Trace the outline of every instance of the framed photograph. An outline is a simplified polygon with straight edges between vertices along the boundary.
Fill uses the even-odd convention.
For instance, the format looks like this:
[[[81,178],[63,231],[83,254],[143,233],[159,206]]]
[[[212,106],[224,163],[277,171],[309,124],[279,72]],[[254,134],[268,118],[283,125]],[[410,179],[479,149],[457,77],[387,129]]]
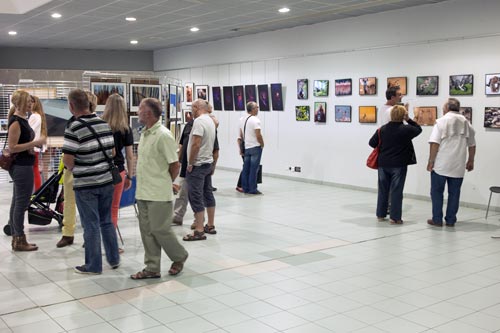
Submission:
[[[335,105],[335,121],[338,122],[351,122],[351,106],[349,105]]]
[[[142,126],[139,122],[139,117],[137,116],[130,116],[129,124],[132,130],[134,140],[134,144],[138,144],[139,143]]]
[[[182,107],[183,94],[183,90],[184,90],[182,86],[175,86],[177,87],[177,91],[176,96],[177,94],[176,107],[176,112],[180,112],[182,108],[181,105]],[[179,116],[176,116],[176,118],[179,118]]]
[[[472,107],[460,107],[460,109],[459,113],[463,115],[469,122],[472,126]]]
[[[432,126],[435,124],[437,117],[437,107],[435,106],[424,106],[420,107],[414,107],[414,118],[413,120],[422,126]]]
[[[256,87],[255,85],[245,85],[245,95],[246,103],[251,102],[257,102],[257,98]]]
[[[308,106],[297,106],[295,107],[296,115],[296,121],[310,121],[310,107]]]
[[[209,86],[207,85],[196,85],[195,87],[196,91],[196,95],[197,99],[202,99],[208,101],[209,101]]]
[[[390,77],[388,78],[387,79],[387,88],[394,87],[399,87],[400,90],[402,95],[407,95],[407,77]]]
[[[176,86],[170,86],[170,95],[169,99],[170,107],[169,105],[170,115],[170,119],[178,118],[177,117],[177,91]]]
[[[329,80],[314,80],[313,95],[316,97],[327,97],[329,93]]]
[[[484,119],[484,127],[489,128],[499,128],[500,130],[500,107],[487,107],[485,108]]]
[[[359,122],[362,123],[376,123],[377,121],[377,110],[376,106],[359,106]]]
[[[8,131],[8,119],[0,119],[0,133],[2,134],[6,134]]]
[[[184,86],[184,101],[186,105],[192,105],[193,100],[194,84],[195,83],[189,82],[191,83],[186,83]]]
[[[244,90],[243,86],[235,86],[233,87],[234,105],[234,109],[237,111],[244,111],[245,109]]]
[[[271,90],[271,97],[272,107],[273,111],[284,111],[283,103],[282,88],[282,84],[280,83],[273,83],[275,84],[270,84]]]
[[[439,77],[437,76],[418,76],[417,78],[416,85],[417,83],[416,90],[416,94],[419,96],[437,96],[439,92]]]
[[[367,95],[376,95],[377,93],[377,78],[375,77],[363,77],[359,79],[359,94],[360,96]]]
[[[269,89],[267,84],[263,85],[258,85],[258,91],[259,107],[260,111],[270,111],[270,110]]]
[[[111,94],[116,93],[123,97],[126,101],[126,87],[127,87],[126,83],[118,83],[96,82],[91,82],[91,92],[97,96],[97,104],[96,111],[104,111],[105,104],[108,98]]]
[[[347,96],[352,95],[352,79],[348,78],[350,79],[341,79],[335,80],[335,95],[338,96]]]
[[[449,93],[451,96],[462,95],[473,95],[473,74],[468,74],[466,75],[451,75],[449,79]]]
[[[130,112],[138,112],[140,103],[144,98],[155,98],[161,101],[161,96],[160,92],[161,88],[161,85],[157,85],[135,84],[130,84]]]
[[[212,92],[213,104],[214,110],[221,111],[223,110],[222,105],[222,99],[221,88],[219,87],[214,87],[212,88]]]
[[[40,99],[45,115],[46,121],[47,137],[60,137],[64,136],[65,129],[69,118],[68,103],[67,99]],[[103,111],[96,111],[96,116],[102,117]]]
[[[182,121],[183,123],[187,123],[193,120],[193,114],[191,109],[186,109],[182,110]]]
[[[308,79],[298,79],[297,82],[297,99],[302,100],[307,100],[308,98]]]
[[[325,102],[315,102],[314,105],[314,122],[321,123],[326,123],[326,117],[327,107],[327,103]]]
[[[232,111],[234,110],[233,101],[233,87],[231,86],[224,86],[223,89],[224,111]]]
[[[485,77],[485,94],[488,95],[500,95],[500,73],[496,73],[494,74],[486,74]]]

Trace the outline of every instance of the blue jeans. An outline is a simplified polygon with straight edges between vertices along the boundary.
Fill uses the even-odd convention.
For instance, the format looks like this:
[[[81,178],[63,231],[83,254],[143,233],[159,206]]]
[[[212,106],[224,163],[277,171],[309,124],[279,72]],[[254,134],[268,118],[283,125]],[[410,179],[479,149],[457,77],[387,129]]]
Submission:
[[[112,184],[106,186],[90,189],[75,189],[75,197],[77,206],[80,216],[81,223],[83,228],[83,234],[85,245],[85,266],[88,272],[102,273],[101,235],[101,233],[108,263],[112,266],[119,264],[120,260],[116,232],[115,228],[111,220],[111,211],[114,188]]]
[[[378,186],[377,217],[386,217],[390,195],[391,204],[390,207],[390,218],[395,221],[400,221],[402,217],[402,210],[403,192],[407,171],[407,166],[402,167],[393,167],[395,168],[381,167],[378,168]]]
[[[257,193],[257,176],[260,164],[261,157],[262,153],[262,148],[260,146],[246,149],[245,149],[243,170],[242,171],[242,188],[245,193]]]
[[[431,174],[431,186],[432,216],[433,223],[439,224],[443,224],[443,196],[445,185],[446,183],[448,187],[448,199],[445,219],[446,225],[453,225],[456,223],[457,219],[456,215],[458,211],[461,187],[464,178],[455,178],[442,176],[432,171]]]

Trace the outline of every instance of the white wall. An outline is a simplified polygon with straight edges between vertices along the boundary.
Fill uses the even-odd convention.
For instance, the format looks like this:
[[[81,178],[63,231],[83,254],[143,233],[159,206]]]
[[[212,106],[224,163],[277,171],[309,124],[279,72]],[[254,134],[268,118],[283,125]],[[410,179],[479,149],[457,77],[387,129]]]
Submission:
[[[500,97],[485,97],[484,92],[484,73],[500,73],[500,35],[490,28],[500,10],[500,0],[457,0],[443,3],[378,14],[220,41],[159,51],[155,52],[155,70],[172,77],[212,86],[282,82],[284,87],[285,112],[260,112],[266,144],[263,157],[264,172],[362,187],[376,188],[376,172],[366,168],[365,161],[371,149],[366,142],[378,127],[373,124],[359,124],[357,110],[359,105],[382,105],[385,101],[384,95],[386,78],[392,76],[407,76],[409,93],[402,101],[409,101],[411,106],[438,106],[438,115],[442,114],[441,107],[448,96],[448,76],[454,74],[474,74],[475,87],[473,96],[459,98],[464,106],[473,106],[473,120],[478,146],[475,171],[466,175],[461,199],[467,203],[485,205],[489,194],[488,187],[500,181],[495,171],[499,161],[497,145],[500,139],[500,131],[484,129],[482,120],[485,106],[500,106]],[[405,188],[406,193],[422,196],[429,196],[429,176],[425,168],[428,155],[428,138],[432,127],[425,127],[423,133],[414,140],[418,164],[410,167]],[[237,125],[241,112],[215,112],[220,120],[219,137],[221,148],[220,166],[239,168],[242,164],[236,147]],[[314,98],[310,87],[310,98],[306,101],[298,101],[295,94],[296,79],[308,78],[311,86],[313,79],[329,79],[331,87],[329,98]],[[295,122],[295,105],[310,105],[312,111],[314,101],[327,101],[327,124]],[[416,75],[440,75],[440,91],[438,97],[415,97]],[[378,95],[373,97],[359,97],[357,79],[363,76],[376,76],[378,80]],[[353,96],[334,97],[334,79],[353,78]],[[334,104],[352,104],[352,123],[334,123]],[[302,166],[302,173],[290,173],[288,166]],[[498,205],[500,199],[492,203]]]

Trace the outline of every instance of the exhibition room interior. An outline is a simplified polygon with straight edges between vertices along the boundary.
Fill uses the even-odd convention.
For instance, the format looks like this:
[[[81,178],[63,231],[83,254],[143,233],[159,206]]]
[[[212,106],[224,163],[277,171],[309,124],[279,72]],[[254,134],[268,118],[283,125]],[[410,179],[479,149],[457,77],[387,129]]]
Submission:
[[[42,226],[24,223],[29,240],[40,246],[36,252],[12,252],[10,236],[0,235],[0,332],[192,332],[500,332],[500,240],[491,237],[500,235],[500,196],[489,189],[499,185],[500,94],[497,82],[499,76],[500,32],[497,27],[500,0],[220,0],[2,0],[0,6],[0,144],[5,143],[9,99],[15,89],[25,89],[43,99],[51,118],[69,119],[65,96],[72,87],[100,91],[111,85],[119,88],[126,100],[137,146],[140,128],[137,117],[137,91],[161,98],[164,108],[163,122],[177,138],[191,112],[186,89],[212,103],[219,123],[220,158],[213,179],[217,203],[215,221],[218,233],[201,242],[184,242],[190,256],[181,274],[172,278],[167,272],[171,260],[163,253],[161,279],[133,280],[128,277],[143,268],[144,251],[133,204],[120,209],[119,225],[124,248],[119,269],[104,266],[102,275],[90,276],[75,274],[73,268],[84,260],[83,232],[78,220],[74,245],[56,249],[61,233],[57,221]],[[422,133],[413,140],[417,164],[409,166],[404,191],[402,226],[377,221],[377,171],[365,166],[372,148],[367,143],[376,131],[388,83],[404,87],[402,101],[409,104],[408,113],[422,124]],[[457,226],[438,228],[425,223],[431,216],[430,175],[426,168],[429,157],[429,140],[435,120],[443,115],[443,105],[450,96],[458,99],[475,132],[477,147],[474,170],[464,175]],[[237,144],[241,106],[251,95],[260,105],[259,117],[265,144],[261,161],[263,177],[259,196],[244,195],[235,190],[242,163]],[[0,226],[7,224],[13,188],[8,172],[0,169]],[[44,177],[55,171],[62,143],[60,122],[50,137]],[[190,231],[192,216],[189,207],[182,226],[172,226],[179,239]]]

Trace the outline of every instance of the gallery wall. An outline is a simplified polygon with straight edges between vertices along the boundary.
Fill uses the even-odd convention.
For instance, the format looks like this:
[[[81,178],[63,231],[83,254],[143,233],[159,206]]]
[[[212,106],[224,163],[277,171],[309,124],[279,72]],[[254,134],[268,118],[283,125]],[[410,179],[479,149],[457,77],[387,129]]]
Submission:
[[[285,112],[260,112],[266,146],[264,150],[262,162],[267,173],[364,188],[377,189],[377,172],[367,168],[364,163],[371,150],[367,143],[377,128],[377,124],[359,124],[357,111],[359,105],[375,105],[379,108],[385,101],[384,93],[387,76],[408,76],[408,95],[402,99],[411,106],[438,106],[438,116],[442,116],[442,106],[448,96],[448,75],[474,74],[474,96],[459,97],[462,105],[473,107],[473,126],[476,131],[477,148],[476,169],[465,177],[461,200],[472,205],[486,205],[489,194],[488,187],[500,183],[497,170],[500,159],[497,146],[500,139],[500,130],[484,129],[483,124],[484,107],[489,106],[500,106],[500,97],[486,97],[484,91],[484,73],[500,73],[500,35],[490,28],[500,10],[500,2],[493,0],[458,0],[349,19],[172,49],[155,51],[155,71],[190,82],[214,86],[271,83],[283,83],[285,102]],[[238,120],[244,112],[216,111],[220,121],[219,134],[221,150],[219,165],[237,169],[241,167],[236,140],[238,133]],[[432,127],[424,127],[421,135],[414,140],[418,164],[409,168],[405,193],[428,198],[429,188],[429,174],[425,169],[428,156],[428,140]],[[309,105],[312,110],[314,101],[326,101],[328,110],[326,124],[295,121],[295,105]],[[439,75],[439,96],[416,97],[416,76]],[[374,96],[358,96],[358,78],[375,75],[378,79],[378,94]],[[334,97],[334,79],[353,78],[353,96]],[[311,85],[314,79],[330,79],[330,94],[327,98],[312,97]],[[333,110],[335,105],[352,105],[352,123],[335,123]],[[309,78],[309,99],[301,102],[296,99],[296,79]],[[301,166],[302,172],[296,173],[289,171],[289,166]],[[500,199],[494,198],[494,206],[500,206]]]

